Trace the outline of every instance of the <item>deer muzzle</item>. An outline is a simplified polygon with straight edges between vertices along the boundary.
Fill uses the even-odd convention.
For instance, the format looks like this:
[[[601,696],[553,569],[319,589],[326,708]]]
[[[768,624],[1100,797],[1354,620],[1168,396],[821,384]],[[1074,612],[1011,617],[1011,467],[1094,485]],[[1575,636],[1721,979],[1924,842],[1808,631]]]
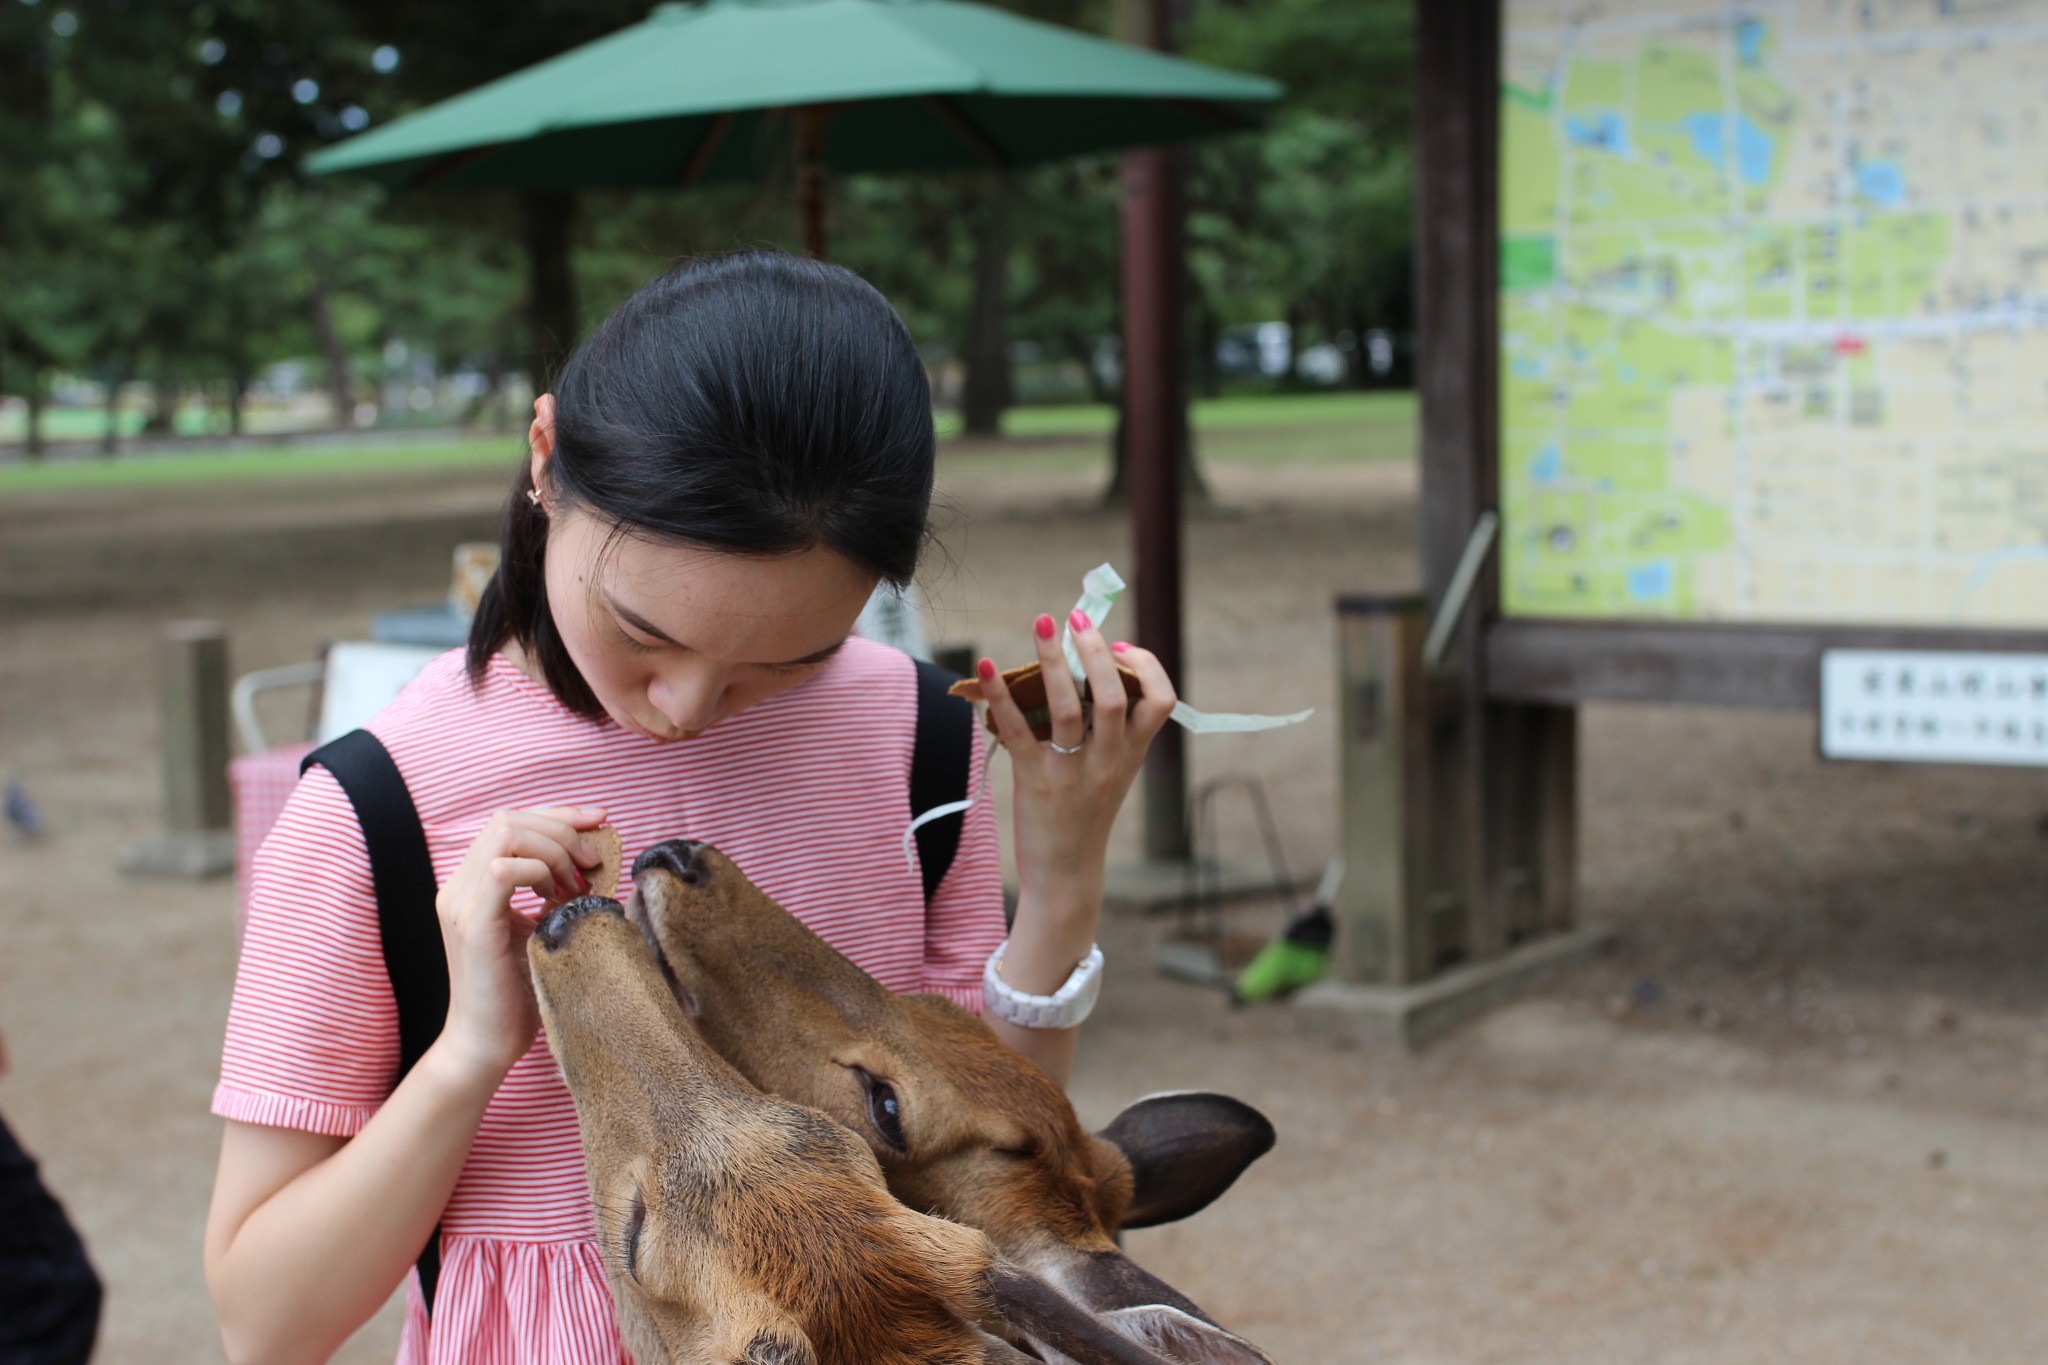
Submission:
[[[547,913],[536,926],[535,937],[546,950],[555,951],[564,947],[575,924],[592,913],[620,912],[622,908],[619,902],[604,897],[584,896],[558,906]]]
[[[676,877],[688,885],[697,886],[705,884],[711,874],[711,863],[703,856],[710,846],[687,839],[671,839],[651,845],[635,860],[632,873],[636,883],[648,871],[659,869]]]

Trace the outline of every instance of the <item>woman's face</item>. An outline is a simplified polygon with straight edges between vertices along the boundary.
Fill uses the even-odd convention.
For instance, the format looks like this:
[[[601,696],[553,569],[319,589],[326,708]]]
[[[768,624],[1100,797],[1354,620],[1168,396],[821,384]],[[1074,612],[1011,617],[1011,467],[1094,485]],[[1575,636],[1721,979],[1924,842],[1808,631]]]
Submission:
[[[588,512],[553,513],[545,565],[549,607],[566,650],[606,712],[622,726],[663,740],[692,738],[725,718],[814,676],[845,641],[875,582],[835,551],[821,547],[775,558],[755,558],[618,536]]]
[[[662,740],[693,738],[726,717],[795,686],[818,673],[846,639],[877,580],[825,546],[766,559],[613,535],[611,527],[586,511],[551,507],[545,578],[550,610],[567,652],[604,709],[620,725]]]

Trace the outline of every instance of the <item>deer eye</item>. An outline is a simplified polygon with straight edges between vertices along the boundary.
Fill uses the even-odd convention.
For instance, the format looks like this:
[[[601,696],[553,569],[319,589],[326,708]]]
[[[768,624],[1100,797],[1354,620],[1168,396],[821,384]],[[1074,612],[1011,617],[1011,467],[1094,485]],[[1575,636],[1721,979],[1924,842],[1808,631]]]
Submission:
[[[646,1220],[646,1208],[644,1198],[640,1191],[635,1190],[624,1246],[626,1275],[631,1279],[638,1281],[639,1246]]]
[[[866,1091],[870,1121],[886,1143],[899,1152],[908,1151],[901,1124],[901,1102],[892,1085],[857,1067],[855,1072]]]

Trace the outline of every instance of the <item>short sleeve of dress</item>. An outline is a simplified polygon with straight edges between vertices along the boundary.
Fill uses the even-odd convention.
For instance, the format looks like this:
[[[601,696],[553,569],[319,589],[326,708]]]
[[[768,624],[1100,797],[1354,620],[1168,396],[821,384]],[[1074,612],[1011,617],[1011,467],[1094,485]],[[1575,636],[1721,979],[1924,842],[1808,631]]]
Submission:
[[[364,1125],[389,1094],[398,1059],[397,1016],[383,959],[376,904],[365,843],[352,806],[333,776],[317,766],[300,779],[270,835],[254,856],[248,913],[212,1112],[227,1119],[348,1137]]]
[[[985,963],[1004,939],[1005,926],[998,827],[993,802],[985,787],[989,746],[982,741],[977,717],[975,741],[972,745],[968,789],[975,797],[964,818],[960,839],[952,862],[927,911],[926,940],[922,990],[944,996],[972,1012],[981,1014],[983,1004],[982,979]]]

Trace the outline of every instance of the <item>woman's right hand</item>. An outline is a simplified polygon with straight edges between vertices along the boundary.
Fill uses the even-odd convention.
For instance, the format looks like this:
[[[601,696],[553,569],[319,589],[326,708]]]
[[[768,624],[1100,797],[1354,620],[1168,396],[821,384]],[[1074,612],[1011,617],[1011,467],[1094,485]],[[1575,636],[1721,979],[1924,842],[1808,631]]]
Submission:
[[[439,1044],[450,1048],[463,1064],[496,1084],[530,1048],[540,1025],[526,948],[537,920],[511,908],[512,891],[524,885],[552,904],[574,899],[589,889],[582,867],[597,867],[602,854],[584,834],[605,822],[602,807],[563,807],[499,810],[487,821],[456,871],[438,890],[437,907],[450,974],[450,1008]]]

